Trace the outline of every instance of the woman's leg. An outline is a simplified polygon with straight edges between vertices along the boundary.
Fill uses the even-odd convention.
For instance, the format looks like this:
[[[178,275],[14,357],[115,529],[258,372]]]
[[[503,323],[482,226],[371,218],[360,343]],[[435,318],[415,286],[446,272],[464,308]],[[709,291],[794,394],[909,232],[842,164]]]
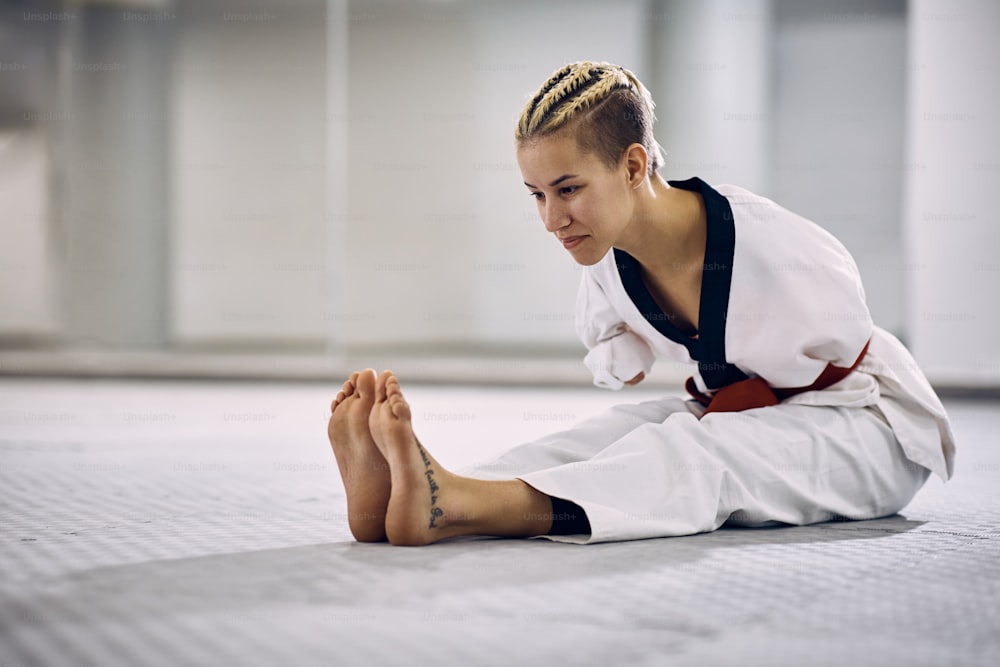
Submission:
[[[663,423],[643,423],[591,457],[520,475],[518,479],[493,481],[458,476],[442,468],[413,434],[410,412],[395,377],[385,372],[378,380],[370,424],[375,443],[389,465],[392,485],[385,523],[388,539],[395,544],[425,544],[460,535],[543,536],[551,529],[552,497],[567,499],[583,507],[592,527],[592,535],[564,539],[591,542],[683,535],[714,530],[729,520],[749,526],[776,522],[804,524],[839,518],[868,519],[895,513],[908,502],[926,479],[927,471],[905,459],[893,433],[876,408],[844,408],[784,405],[736,413],[710,415],[700,420],[691,412],[671,412]]]
[[[388,371],[378,376],[374,406],[370,414],[370,429],[379,450],[388,463],[391,479],[391,492],[386,513],[385,531],[390,542],[397,545],[423,545],[451,537],[471,535],[526,537],[545,534],[552,526],[552,503],[549,497],[519,480],[480,480],[453,474],[442,467],[418,441],[412,430],[410,408],[404,399],[397,379]]]
[[[866,519],[890,515],[902,509],[926,480],[928,471],[906,459],[894,435],[876,407],[853,408],[782,405],[735,413],[716,413],[700,419],[676,412],[662,424],[649,424],[636,429],[589,460],[523,475],[519,478],[546,494],[571,500],[584,508],[592,529],[589,537],[557,538],[578,542],[595,542],[685,535],[715,530],[727,521],[742,525],[763,525],[773,522],[801,525],[839,518]]]
[[[604,449],[637,428],[646,424],[659,424],[676,412],[687,414],[693,409],[700,411],[700,406],[693,408],[694,403],[679,397],[665,397],[637,404],[617,405],[570,428],[515,447],[488,463],[475,465],[462,471],[461,474],[478,479],[505,479],[590,459]],[[584,509],[571,501],[552,495],[552,525],[545,535],[560,536],[588,536],[592,531]]]
[[[553,532],[557,534],[588,534],[589,526],[581,508],[573,503],[539,493],[514,477],[525,473],[588,459],[632,430],[646,423],[660,423],[675,411],[688,412],[688,403],[676,396],[655,401],[616,406],[569,429],[511,449],[491,463],[478,465],[454,479],[475,478],[504,482],[475,488],[474,494],[492,498],[504,518],[504,526],[492,520],[486,528],[487,534],[528,536]],[[387,539],[385,525],[391,486],[390,466],[372,437],[369,416],[375,403],[376,378],[374,370],[354,372],[332,404],[329,435],[346,491],[349,523],[353,535],[360,541],[382,541]],[[525,500],[533,500],[521,513],[529,520],[511,522],[512,514],[502,508]],[[438,487],[445,472],[437,463],[431,478]],[[383,403],[385,399],[385,385],[392,374],[384,373],[378,381]],[[446,519],[435,518],[435,529],[444,525]],[[457,521],[453,511],[448,520]]]
[[[462,474],[481,479],[507,479],[529,473],[575,462],[587,461],[637,428],[649,424],[661,424],[674,413],[690,414],[693,403],[680,397],[672,396],[640,403],[616,405],[565,430],[553,433],[537,440],[514,447],[488,463],[480,463],[463,470]]]

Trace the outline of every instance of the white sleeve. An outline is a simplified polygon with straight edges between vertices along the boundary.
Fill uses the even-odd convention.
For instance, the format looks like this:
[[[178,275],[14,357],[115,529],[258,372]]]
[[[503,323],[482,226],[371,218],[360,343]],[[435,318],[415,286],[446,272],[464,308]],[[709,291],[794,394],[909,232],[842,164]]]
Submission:
[[[590,271],[584,269],[578,294],[575,315],[576,332],[589,351],[584,362],[592,374],[596,386],[616,390],[621,389],[625,382],[634,378],[640,373],[649,373],[655,357],[646,341],[629,329],[610,301],[602,287]]]

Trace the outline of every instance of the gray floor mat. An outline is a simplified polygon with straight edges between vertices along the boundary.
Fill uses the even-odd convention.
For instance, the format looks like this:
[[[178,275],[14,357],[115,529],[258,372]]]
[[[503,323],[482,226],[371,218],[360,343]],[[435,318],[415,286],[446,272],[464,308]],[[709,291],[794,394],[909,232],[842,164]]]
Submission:
[[[316,386],[4,380],[0,384],[0,665],[417,664],[449,665],[572,664],[896,665],[997,664],[1000,652],[1000,450],[994,445],[1000,421],[996,403],[949,403],[960,446],[956,478],[945,486],[933,479],[901,515],[875,521],[832,523],[800,528],[728,529],[693,537],[581,546],[534,540],[464,540],[417,549],[354,543],[347,531],[343,493],[323,431],[330,391]],[[555,418],[576,419],[627,397],[600,392],[412,389],[420,435],[442,462],[456,468],[557,427]]]

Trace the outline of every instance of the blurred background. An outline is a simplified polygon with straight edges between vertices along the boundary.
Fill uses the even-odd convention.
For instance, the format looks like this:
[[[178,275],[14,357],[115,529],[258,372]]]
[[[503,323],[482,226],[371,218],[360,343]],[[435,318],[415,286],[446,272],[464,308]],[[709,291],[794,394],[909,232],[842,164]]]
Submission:
[[[900,336],[938,387],[1000,389],[1000,349],[996,344],[1000,233],[991,203],[1000,178],[1000,5],[992,0],[759,0],[455,1],[441,0],[138,0],[57,2],[0,0],[0,373],[8,375],[82,375],[339,379],[358,366],[390,367],[414,381],[590,383],[572,321],[579,270],[542,227],[514,160],[513,129],[523,103],[553,71],[573,59],[609,60],[630,68],[647,84],[658,104],[657,136],[667,155],[663,176],[742,185],[814,220],[843,240],[859,262],[875,322]],[[651,380],[669,384],[686,375],[685,369],[661,367]]]

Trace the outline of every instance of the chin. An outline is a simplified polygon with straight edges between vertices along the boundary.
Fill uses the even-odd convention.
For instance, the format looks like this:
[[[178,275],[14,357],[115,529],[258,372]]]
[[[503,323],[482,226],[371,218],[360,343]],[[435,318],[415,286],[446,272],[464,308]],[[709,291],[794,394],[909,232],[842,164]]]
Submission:
[[[604,248],[596,248],[594,243],[588,243],[581,244],[581,247],[577,248],[577,252],[570,253],[575,262],[582,266],[592,266],[600,262],[607,254],[610,250],[610,247]],[[592,238],[587,241],[593,241]]]
[[[586,253],[572,254],[572,257],[576,263],[582,266],[592,266],[600,262],[604,255],[605,254],[598,254],[591,252],[584,252]]]

